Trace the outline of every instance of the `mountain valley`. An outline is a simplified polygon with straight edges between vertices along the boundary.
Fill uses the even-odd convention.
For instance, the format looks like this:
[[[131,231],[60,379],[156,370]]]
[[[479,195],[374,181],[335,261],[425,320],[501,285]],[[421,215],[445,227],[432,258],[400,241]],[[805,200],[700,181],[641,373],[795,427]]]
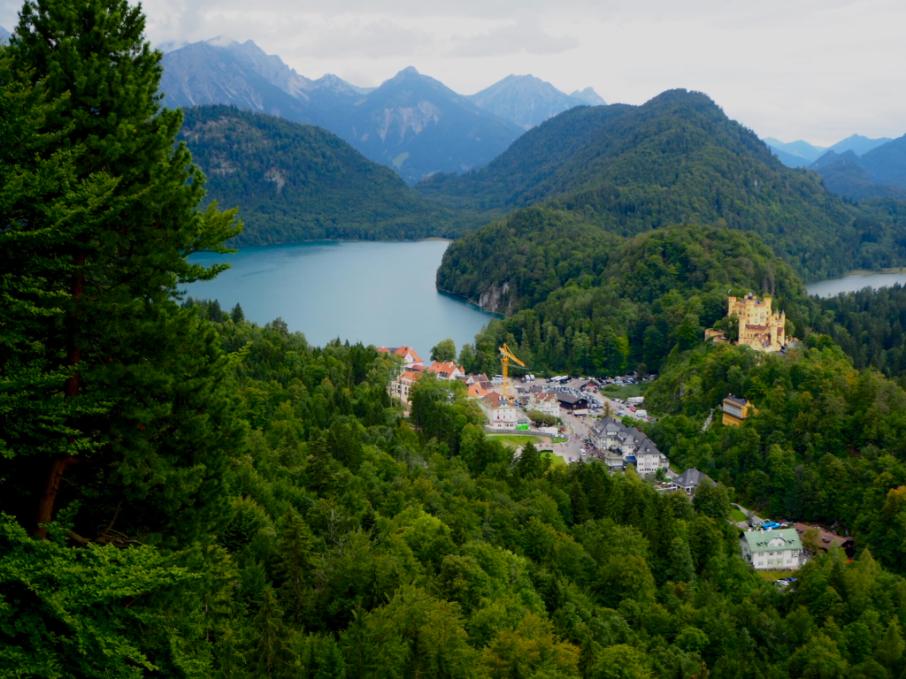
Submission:
[[[463,96],[409,66],[376,88],[359,88],[329,74],[315,80],[301,76],[275,56],[267,54],[251,41],[214,40],[175,46],[164,54],[161,88],[166,106],[183,107],[218,104],[282,117],[293,122],[319,125],[342,138],[371,160],[393,168],[410,184],[438,172],[462,172],[484,165],[506,149],[525,129],[573,106],[604,103],[591,88],[569,95],[532,76],[510,76],[475,95]]]

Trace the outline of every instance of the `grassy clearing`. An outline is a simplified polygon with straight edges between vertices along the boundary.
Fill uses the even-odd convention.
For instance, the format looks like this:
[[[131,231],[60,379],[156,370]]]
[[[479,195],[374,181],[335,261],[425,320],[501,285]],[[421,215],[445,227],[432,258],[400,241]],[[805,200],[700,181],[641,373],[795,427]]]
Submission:
[[[565,460],[551,451],[545,451],[541,453],[542,459],[546,460],[550,460],[550,468],[564,467],[568,465]]]
[[[736,507],[731,507],[729,518],[734,522],[743,522],[747,520],[746,515]]]
[[[547,442],[546,438],[536,436],[526,435],[500,434],[488,434],[489,438],[499,441],[505,445],[514,448],[519,448],[528,443],[532,443],[536,445],[543,444]]]

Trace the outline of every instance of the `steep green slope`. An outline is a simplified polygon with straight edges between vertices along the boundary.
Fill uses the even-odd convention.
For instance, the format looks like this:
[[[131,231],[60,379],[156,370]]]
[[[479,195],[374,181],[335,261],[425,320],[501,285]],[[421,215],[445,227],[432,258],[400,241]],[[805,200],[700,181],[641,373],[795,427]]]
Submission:
[[[646,394],[646,404],[660,416],[651,433],[661,449],[680,466],[695,466],[739,491],[741,501],[769,516],[822,523],[841,534],[852,535],[858,544],[869,547],[872,555],[888,567],[901,569],[904,555],[903,526],[906,490],[906,447],[906,392],[873,370],[857,371],[842,351],[824,338],[784,355],[764,355],[733,345],[701,345],[693,351],[673,357]],[[715,416],[712,426],[702,426],[729,392],[754,401],[759,411],[740,428],[721,426]]]
[[[223,207],[237,207],[246,227],[236,242],[242,244],[264,244],[328,238],[413,238],[431,235],[450,235],[446,214],[410,188],[392,171],[369,161],[339,138],[317,127],[300,125],[264,115],[242,112],[233,108],[216,106],[187,109],[181,137],[188,145],[196,162],[208,177],[208,195]]]
[[[571,280],[584,276],[597,276],[607,262],[609,254],[622,239],[582,220],[570,213],[541,208],[524,208],[477,232],[452,243],[445,253],[437,275],[438,290],[462,297],[493,312],[508,313],[541,301],[551,292]]]
[[[637,236],[611,248],[606,263],[597,275],[579,275],[548,293],[542,302],[527,305],[507,319],[494,321],[477,337],[475,355],[465,354],[474,363],[466,368],[489,370],[495,365],[497,344],[507,341],[533,370],[569,371],[578,374],[620,374],[643,365],[645,369],[656,371],[672,350],[692,348],[702,341],[703,331],[725,317],[727,292],[770,291],[794,323],[804,316],[805,289],[793,270],[756,237],[723,227],[690,225],[661,228]],[[531,300],[548,291],[545,287],[529,288],[522,293],[525,300]],[[450,266],[452,260],[445,259],[444,266]]]
[[[810,279],[856,266],[878,265],[877,254],[863,251],[857,211],[826,191],[816,176],[784,167],[752,132],[731,120],[704,94],[676,90],[663,93],[640,107],[621,105],[570,110],[525,134],[509,150],[484,169],[458,177],[442,176],[421,185],[422,192],[488,210],[502,210],[541,202],[578,213],[585,220],[624,236],[669,224],[688,222],[714,223],[724,221],[729,227],[758,233],[777,252]],[[893,260],[902,255],[885,231],[884,236]]]

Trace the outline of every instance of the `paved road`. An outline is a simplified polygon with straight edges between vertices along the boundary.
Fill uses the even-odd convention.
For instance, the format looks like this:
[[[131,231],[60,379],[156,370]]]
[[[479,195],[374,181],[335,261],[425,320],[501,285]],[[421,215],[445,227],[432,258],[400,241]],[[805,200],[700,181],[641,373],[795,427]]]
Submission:
[[[553,445],[553,452],[569,463],[581,459],[581,449],[585,448],[585,440],[596,419],[589,416],[575,416],[561,409],[561,420],[567,433],[568,440],[563,443]]]

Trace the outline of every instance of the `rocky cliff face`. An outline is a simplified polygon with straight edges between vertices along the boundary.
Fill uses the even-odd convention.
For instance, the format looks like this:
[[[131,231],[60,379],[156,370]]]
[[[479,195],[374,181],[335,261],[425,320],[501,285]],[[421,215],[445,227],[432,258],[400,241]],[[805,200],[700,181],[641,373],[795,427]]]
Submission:
[[[481,293],[477,302],[482,309],[495,313],[507,315],[513,311],[514,301],[510,296],[510,286],[508,282],[503,282],[505,283],[492,285]]]

